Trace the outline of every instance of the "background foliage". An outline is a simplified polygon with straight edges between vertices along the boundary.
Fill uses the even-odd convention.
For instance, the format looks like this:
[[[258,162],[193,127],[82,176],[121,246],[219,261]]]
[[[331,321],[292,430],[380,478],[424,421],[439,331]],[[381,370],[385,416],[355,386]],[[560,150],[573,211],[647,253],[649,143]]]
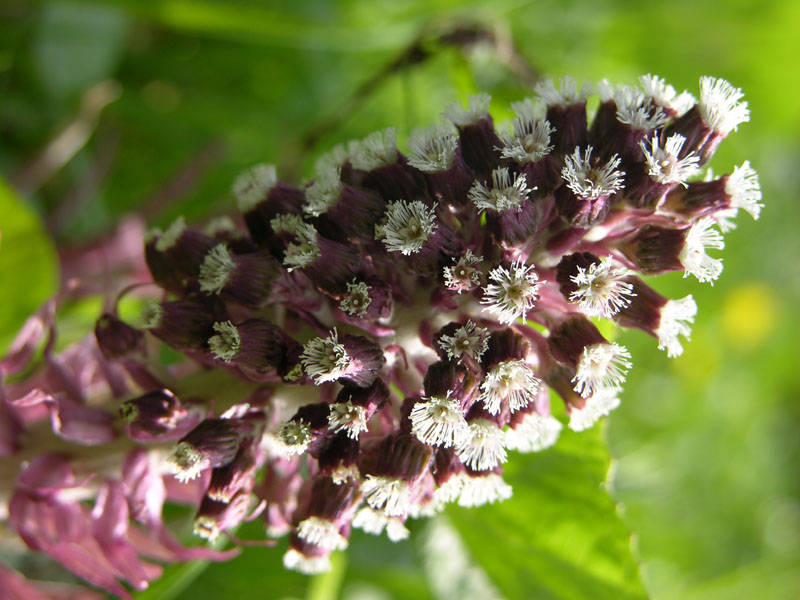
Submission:
[[[11,185],[0,185],[0,350],[26,315],[55,289],[54,252],[42,226],[61,250],[106,235],[123,215],[136,211],[157,226],[180,214],[196,220],[232,209],[229,185],[237,171],[257,161],[275,162],[286,179],[302,180],[317,155],[335,143],[393,124],[404,134],[435,119],[446,104],[480,89],[492,93],[496,119],[508,117],[507,103],[525,95],[535,74],[630,82],[649,71],[695,93],[700,74],[723,76],[746,91],[753,118],[723,144],[712,164],[721,173],[748,158],[761,175],[766,207],[758,224],[741,216],[739,229],[726,237],[725,272],[713,289],[676,276],[658,278],[654,285],[669,297],[693,292],[701,310],[691,343],[682,357],[671,361],[641,334],[622,336],[636,360],[621,406],[610,419],[608,430],[565,436],[553,451],[532,457],[512,456],[508,473],[517,495],[505,505],[448,513],[449,523],[418,523],[411,542],[396,544],[358,534],[329,575],[309,580],[279,567],[281,548],[248,548],[238,560],[224,565],[189,565],[174,569],[142,597],[359,599],[480,597],[535,598],[641,598],[646,594],[658,599],[800,598],[800,380],[799,376],[800,225],[800,142],[798,39],[800,4],[792,0],[660,2],[572,0],[461,2],[454,0],[369,1],[125,0],[85,2],[4,0],[0,5],[0,173]],[[496,42],[465,46],[447,34],[476,28]],[[451,563],[437,564],[436,540],[451,540]],[[77,324],[90,323],[96,306],[72,315]],[[614,457],[609,482],[604,434]],[[261,532],[246,528],[240,535],[257,539]],[[374,84],[365,94],[356,92],[366,81]],[[604,495],[608,484],[616,505]],[[627,530],[635,533],[631,552]]]

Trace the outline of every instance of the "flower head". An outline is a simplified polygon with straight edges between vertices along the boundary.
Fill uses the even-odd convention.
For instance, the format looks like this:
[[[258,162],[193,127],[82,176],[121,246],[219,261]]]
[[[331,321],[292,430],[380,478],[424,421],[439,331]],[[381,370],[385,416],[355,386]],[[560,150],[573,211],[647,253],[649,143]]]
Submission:
[[[711,228],[716,224],[711,217],[705,217],[692,226],[686,236],[683,247],[679,255],[679,259],[685,270],[684,277],[692,275],[702,282],[712,282],[718,278],[722,271],[722,260],[709,257],[706,249],[724,249],[724,242],[722,236],[718,231]]]
[[[581,155],[580,148],[576,147],[572,155],[565,156],[565,165],[562,170],[562,177],[566,182],[567,187],[580,198],[595,198],[613,194],[623,187],[623,180],[624,172],[618,170],[621,159],[616,155],[602,165],[596,165],[591,156],[593,150],[592,146],[588,146]]]
[[[699,171],[699,158],[693,151],[683,158],[679,158],[686,139],[681,134],[674,134],[666,140],[662,149],[659,137],[654,135],[650,141],[650,148],[644,140],[640,141],[640,146],[644,154],[650,177],[661,184],[668,184],[679,183],[686,186],[686,180]]]
[[[307,343],[304,347],[301,358],[305,371],[318,385],[327,381],[333,381],[343,376],[351,360],[344,345],[338,342],[338,332],[334,329],[327,338],[317,337]]]
[[[553,147],[550,141],[551,136],[555,131],[549,122],[537,113],[540,113],[531,99],[511,105],[515,115],[512,124],[510,133],[501,133],[500,138],[503,143],[501,154],[503,158],[509,158],[521,163],[534,162],[541,159],[552,151]]]
[[[498,212],[519,210],[531,190],[527,184],[526,176],[518,173],[512,180],[508,168],[502,167],[492,171],[492,188],[487,188],[483,183],[476,181],[469,193],[469,197],[480,213],[488,209]]]
[[[484,310],[496,315],[501,323],[508,324],[512,323],[519,318],[525,319],[526,313],[531,310],[538,296],[538,276],[531,266],[518,261],[513,263],[507,268],[503,266],[499,266],[489,272],[490,283],[484,289],[484,296],[480,303],[486,305]]]
[[[612,257],[608,256],[597,262],[591,263],[587,269],[577,265],[577,274],[570,276],[577,289],[571,293],[569,300],[576,303],[588,315],[609,318],[629,303],[633,290],[632,285],[622,280],[628,273],[627,269],[615,266]]]
[[[478,286],[480,282],[481,272],[477,265],[483,260],[483,256],[476,256],[471,250],[467,250],[465,254],[455,259],[453,265],[444,267],[443,273],[445,286],[450,290],[459,293],[471,290]]]
[[[747,161],[719,178],[692,178],[730,131],[750,117],[740,91],[721,79],[702,78],[699,103],[651,74],[636,88],[601,82],[598,114],[587,119],[586,101],[592,87],[568,77],[536,84],[537,99],[514,104],[511,131],[496,133],[486,93],[445,110],[448,123],[414,131],[402,155],[391,127],[338,147],[317,161],[314,178],[301,188],[279,181],[274,166],[260,164],[242,173],[232,185],[243,219],[224,218],[193,228],[182,218],[147,236],[143,254],[155,284],[142,290],[139,268],[107,289],[123,289],[144,303],[141,321],[129,325],[109,305],[88,338],[67,346],[56,337],[57,302],[89,293],[92,286],[70,286],[29,320],[0,366],[4,381],[0,414],[0,452],[11,476],[0,482],[0,516],[31,550],[44,552],[107,592],[125,598],[127,586],[142,590],[157,572],[138,557],[141,551],[165,560],[229,557],[211,549],[180,547],[161,520],[164,501],[195,499],[194,533],[211,541],[249,519],[261,518],[269,535],[290,534],[283,565],[310,575],[328,569],[331,552],[346,547],[352,526],[399,541],[409,536],[406,519],[436,514],[449,501],[468,507],[503,501],[513,493],[501,475],[510,450],[538,453],[559,442],[564,413],[551,409],[551,390],[562,399],[572,431],[586,430],[619,405],[632,359],[627,349],[604,338],[596,318],[648,333],[670,357],[680,355],[698,309],[692,296],[671,300],[659,294],[639,276],[678,271],[711,282],[721,274],[722,261],[707,254],[723,248],[722,230],[740,209],[758,218],[763,201],[758,176]],[[160,342],[171,349],[169,365],[149,349]],[[30,440],[54,451],[37,456]],[[71,525],[63,533],[53,519]],[[118,412],[124,427],[113,427]]]
[[[386,221],[382,228],[382,233],[381,237],[387,249],[392,252],[400,252],[404,255],[409,255],[420,251],[437,227],[434,209],[428,207],[420,201],[408,202],[404,200],[399,200],[391,203],[387,206]]]
[[[409,416],[412,426],[412,432],[422,442],[431,445],[449,447],[459,444],[469,433],[469,428],[463,414],[458,399],[448,396],[435,396],[424,398],[414,405]]]

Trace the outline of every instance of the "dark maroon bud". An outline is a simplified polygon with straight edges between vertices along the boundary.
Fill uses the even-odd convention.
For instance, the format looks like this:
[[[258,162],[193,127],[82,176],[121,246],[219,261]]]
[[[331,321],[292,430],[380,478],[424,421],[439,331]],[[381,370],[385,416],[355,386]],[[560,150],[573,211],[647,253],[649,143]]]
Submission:
[[[316,180],[306,189],[306,201],[304,212],[315,219],[314,224],[323,236],[336,241],[345,242],[350,238],[360,240],[372,240],[374,235],[374,227],[385,209],[385,200],[375,191],[343,182],[341,176],[341,169],[337,167],[330,167],[318,172]]]
[[[222,295],[232,298],[248,307],[261,307],[269,300],[274,280],[284,271],[275,258],[265,251],[260,251],[243,254],[233,254],[223,242],[212,248],[206,255],[198,270],[199,275],[198,279],[200,290],[207,294]]]
[[[609,344],[590,320],[582,316],[573,316],[566,319],[552,330],[548,339],[548,346],[553,357],[558,361],[576,368],[585,348],[598,344]]]
[[[445,112],[446,117],[458,128],[459,148],[464,161],[469,168],[479,177],[483,178],[488,177],[492,170],[499,166],[501,155],[499,149],[503,144],[495,132],[493,120],[489,112],[490,97],[486,94],[477,94],[468,98],[468,105],[466,109],[455,103],[448,106]]]
[[[211,418],[203,421],[196,427],[181,439],[171,452],[167,460],[177,479],[185,481],[196,478],[204,469],[225,466],[235,458],[244,436],[252,432],[252,425],[243,421],[231,419]]]
[[[152,436],[159,436],[175,429],[184,418],[188,417],[188,412],[177,397],[170,390],[164,389],[158,391],[150,392],[139,397],[123,402],[120,408],[120,415],[130,429],[136,432],[142,432]]]
[[[349,364],[343,376],[339,378],[339,382],[345,385],[351,385],[359,387],[368,387],[372,385],[385,363],[385,356],[382,348],[368,337],[349,334],[345,334],[340,337],[340,342],[344,347],[350,359]]]
[[[575,227],[587,227],[600,222],[604,219],[612,203],[619,199],[614,195],[624,187],[623,182],[625,173],[618,168],[621,160],[617,154],[609,158],[592,156],[593,146],[587,146],[582,153],[580,147],[575,147],[573,153],[565,156],[565,163],[561,173],[566,185],[556,189],[555,194],[556,207],[561,215]]]
[[[712,129],[704,123],[699,110],[699,105],[696,104],[685,113],[671,122],[666,128],[664,134],[664,138],[669,137],[676,133],[682,135],[686,140],[679,154],[679,158],[684,158],[693,152],[699,153],[701,165],[705,164],[713,153],[704,156],[700,153],[713,133]]]
[[[348,284],[345,292],[339,300],[338,307],[342,313],[340,320],[357,326],[383,319],[390,317],[393,306],[392,290],[388,284],[376,277],[368,277],[362,280],[356,277]]]
[[[287,360],[289,351],[299,345],[279,327],[268,321],[261,319],[250,319],[236,325],[229,321],[218,322],[213,325],[214,333],[208,340],[208,348],[215,357],[225,362],[235,364],[246,375],[255,380],[260,380],[269,375],[286,375],[289,367]]]
[[[556,104],[548,106],[546,117],[555,131],[551,139],[554,147],[553,154],[567,153],[577,146],[582,146],[586,144],[588,139],[588,126],[585,100],[566,105]]]
[[[617,133],[617,129],[620,124],[617,119],[617,105],[613,97],[608,97],[600,103],[588,134],[589,143],[598,148],[604,148],[607,143]],[[564,152],[570,152],[575,146],[564,148]]]
[[[214,323],[225,320],[224,308],[216,301],[208,302],[196,300],[180,300],[160,303],[152,301],[146,302],[142,312],[145,328],[153,335],[172,347],[183,350],[205,350],[208,339],[214,334]]]
[[[223,243],[236,254],[245,254],[255,252],[257,248],[253,241],[248,236],[237,229],[237,225],[230,216],[222,215],[211,219],[203,229],[203,232],[212,237],[219,243]]]
[[[455,500],[460,489],[460,481],[453,481],[459,479],[465,473],[465,468],[458,456],[456,448],[438,448],[435,454],[432,467],[432,471],[435,483],[439,489],[446,490],[450,487],[456,487],[454,497],[442,498],[444,502]]]
[[[489,214],[487,218],[487,226],[491,235],[498,241],[509,246],[517,246],[525,244],[535,237],[543,223],[545,215],[543,214],[544,206],[541,202],[534,202],[528,197],[517,210],[508,210],[493,214]]]
[[[595,255],[589,252],[581,252],[563,256],[556,268],[556,280],[559,285],[560,292],[566,300],[570,301],[572,294],[578,290],[578,286],[572,279],[582,271],[585,272],[594,264],[599,264],[602,260]]]
[[[594,198],[586,198],[578,196],[566,186],[561,186],[555,190],[555,205],[559,213],[572,226],[578,228],[588,228],[600,223],[605,219],[610,209],[611,196],[605,195]]]
[[[257,244],[269,246],[274,251],[270,242],[274,240],[272,220],[280,214],[293,214],[300,215],[305,201],[305,195],[302,189],[289,185],[278,180],[274,165],[259,164],[243,172],[234,182],[233,192],[237,199],[238,208],[244,215],[244,220],[253,239]]]
[[[288,456],[299,455],[307,451],[316,453],[324,443],[329,430],[329,424],[330,405],[326,402],[321,402],[301,406],[292,418],[281,427],[277,434],[284,451]]]
[[[524,360],[528,353],[529,349],[529,343],[519,334],[509,328],[492,332],[488,341],[487,351],[483,355],[481,359],[481,364],[487,372],[498,364],[503,362]]]
[[[104,357],[110,360],[129,358],[142,357],[146,355],[145,338],[144,333],[126,324],[113,314],[105,313],[98,320],[95,327],[95,335],[98,346]]]
[[[633,237],[620,248],[627,257],[637,265],[637,269],[646,274],[659,274],[672,271],[680,271],[684,269],[680,256],[686,244],[687,235],[690,230],[688,226],[676,228],[667,228],[651,225],[645,225]]]
[[[221,532],[231,529],[241,524],[247,517],[252,503],[252,499],[249,490],[240,490],[227,502],[217,501],[208,496],[203,499],[194,520],[194,534],[214,542]]]
[[[295,570],[306,575],[312,575],[321,573],[330,570],[331,567],[329,557],[333,550],[307,541],[299,537],[297,532],[292,532],[289,538],[289,547],[283,558],[283,563],[286,568]]]
[[[617,322],[624,327],[637,328],[657,338],[659,342],[659,349],[665,349],[670,357],[679,356],[684,351],[678,336],[689,337],[697,310],[697,306],[691,295],[675,300],[671,300],[659,294],[638,277],[631,276],[625,279],[631,286],[634,294],[629,305],[625,306],[614,317]]]
[[[301,360],[306,373],[319,385],[327,381],[334,381],[359,387],[368,387],[372,384],[385,363],[385,359],[382,348],[368,337],[349,334],[339,336],[335,328],[328,338],[317,337],[305,344]]]
[[[428,368],[425,374],[423,384],[426,396],[439,396],[444,397],[450,395],[456,397],[460,397],[467,387],[470,387],[473,382],[471,377],[469,377],[465,368],[457,362],[448,360],[443,360],[432,364]]]
[[[214,238],[200,231],[188,228],[183,218],[179,216],[165,231],[155,230],[150,233],[150,240],[145,243],[145,257],[155,281],[167,289],[178,292],[185,289],[194,287],[193,283],[197,276],[199,268],[208,252],[218,243]]]
[[[626,167],[626,175],[627,179],[624,197],[629,204],[637,208],[653,209],[660,206],[668,193],[675,188],[680,187],[677,182],[669,183],[661,183],[650,175],[647,164],[642,162]]]
[[[324,475],[315,478],[311,487],[308,506],[304,517],[314,517],[341,525],[348,521],[354,511],[358,493],[358,480],[348,480],[338,483]],[[303,538],[303,527],[299,525],[298,530],[299,535]],[[305,536],[307,540],[309,536]]]
[[[336,399],[336,403],[351,403],[355,405],[364,407],[371,416],[385,404],[389,399],[389,389],[386,383],[381,378],[377,378],[369,387],[360,387],[344,386],[337,395]]]
[[[370,387],[365,388],[346,386],[342,388],[336,398],[335,402],[330,405],[330,412],[328,419],[330,430],[335,433],[341,432],[353,439],[358,439],[361,432],[365,432],[368,428],[367,423],[389,398],[389,389],[381,379],[377,379]]]
[[[376,453],[377,457],[374,467],[370,470],[361,469],[362,473],[369,474],[376,477],[400,480],[408,484],[417,483],[425,474],[433,456],[434,448],[417,440],[413,435],[394,433],[386,437],[378,444]]]
[[[423,172],[428,181],[428,185],[434,196],[441,200],[447,206],[464,206],[467,202],[467,193],[474,179],[473,173],[466,163],[458,146],[459,141],[453,127],[436,124],[427,128],[415,130],[409,138],[408,145],[410,150],[408,161],[413,167]]]
[[[520,172],[526,176],[526,180],[533,186],[530,197],[533,201],[547,197],[562,183],[561,174],[562,163],[559,157],[549,153],[548,155],[534,162],[529,162],[519,166]]]
[[[601,392],[605,394],[618,391],[631,365],[629,361],[630,354],[624,347],[606,341],[591,321],[581,316],[574,316],[566,319],[552,330],[547,340],[549,350],[554,358],[574,371],[574,375],[571,379],[573,390],[585,397]]]
[[[685,187],[675,187],[667,197],[664,207],[664,211],[670,211],[695,217],[709,216],[721,210],[740,209],[747,211],[755,219],[759,218],[762,206],[760,202],[762,195],[758,176],[747,160],[740,166],[735,167],[733,173],[725,175],[713,181],[701,182],[691,182]]]
[[[229,503],[240,490],[244,489],[248,491],[253,488],[255,473],[257,467],[256,454],[257,450],[254,440],[248,438],[240,447],[234,459],[229,464],[213,469],[209,486],[206,493],[208,498],[217,502]]]
[[[354,278],[359,271],[361,266],[362,257],[358,250],[352,246],[330,240],[318,235],[317,240],[319,251],[319,256],[304,267],[303,271],[314,284],[321,290],[336,297],[346,292],[347,286]]]
[[[313,225],[304,221],[299,215],[282,214],[273,218],[272,225],[275,234],[274,239],[279,240],[282,245],[281,253],[283,265],[289,270],[302,269],[304,274],[319,288],[333,296],[344,292],[348,283],[354,278],[361,265],[361,255],[356,248],[325,238],[319,234]]]
[[[623,308],[614,316],[614,320],[624,327],[639,329],[654,335],[659,326],[661,309],[667,304],[668,299],[662,296],[638,277],[632,276],[624,280],[632,285],[634,294],[629,305]]]
[[[321,448],[315,453],[321,473],[332,478],[334,482],[340,483],[349,478],[358,479],[359,475],[358,466],[360,442],[343,432],[327,438]]]
[[[395,162],[377,167],[364,175],[361,184],[362,186],[377,193],[388,202],[395,200],[410,198],[417,199],[428,195],[427,183],[424,174],[410,166],[404,156],[399,153]]]

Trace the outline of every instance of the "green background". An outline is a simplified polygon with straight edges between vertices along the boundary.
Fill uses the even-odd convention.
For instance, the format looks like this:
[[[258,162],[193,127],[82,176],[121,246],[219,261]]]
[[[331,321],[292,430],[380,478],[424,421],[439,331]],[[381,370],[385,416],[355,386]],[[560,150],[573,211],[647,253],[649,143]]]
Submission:
[[[414,525],[414,541],[396,545],[358,534],[331,574],[311,579],[282,571],[279,549],[251,548],[232,564],[175,568],[143,598],[467,598],[469,589],[490,589],[507,598],[640,598],[646,594],[658,599],[800,598],[800,376],[800,235],[800,132],[799,3],[794,1],[491,1],[399,0],[259,2],[238,0],[191,1],[36,2],[0,1],[0,173],[9,184],[0,186],[0,348],[5,348],[17,327],[55,288],[54,245],[64,248],[106,235],[123,215],[137,211],[152,225],[163,225],[180,213],[192,221],[231,210],[230,182],[241,169],[257,161],[275,162],[285,178],[297,181],[308,175],[314,158],[334,144],[394,124],[402,135],[437,118],[445,104],[481,89],[492,93],[495,118],[508,118],[508,103],[531,92],[514,59],[530,66],[529,73],[631,83],[648,71],[696,94],[699,75],[722,76],[745,91],[753,118],[722,144],[711,165],[721,174],[747,159],[760,174],[766,206],[758,223],[740,215],[738,229],[726,236],[725,272],[713,288],[678,276],[659,277],[653,285],[671,298],[693,293],[701,312],[683,357],[670,360],[643,334],[621,334],[636,361],[620,405],[607,424],[581,436],[567,435],[553,451],[532,457],[511,456],[508,479],[515,485],[516,497],[504,505],[447,513],[463,545],[461,569],[437,566],[434,540],[446,523]],[[474,25],[500,42],[465,48],[441,43],[443,34]],[[355,92],[417,41],[423,59],[381,77],[367,94]],[[97,304],[68,314],[76,331],[89,326]],[[43,153],[64,138],[74,144],[58,165]],[[309,135],[327,122],[320,139],[309,143]],[[604,437],[613,458],[609,466]]]

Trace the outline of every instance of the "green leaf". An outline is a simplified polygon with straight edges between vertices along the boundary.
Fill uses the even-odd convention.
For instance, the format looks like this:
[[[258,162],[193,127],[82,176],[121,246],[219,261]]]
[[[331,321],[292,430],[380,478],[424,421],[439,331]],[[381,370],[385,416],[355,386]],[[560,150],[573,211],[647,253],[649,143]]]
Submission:
[[[52,3],[44,6],[37,25],[33,54],[35,64],[44,87],[56,96],[61,97],[79,93],[89,85],[112,75],[121,56],[127,27],[127,21],[124,14],[110,7],[81,4],[75,5]]]
[[[28,317],[57,291],[57,260],[54,248],[43,229],[37,215],[27,207],[9,186],[0,178],[0,271],[0,307],[0,355],[4,354],[19,329]]]
[[[646,597],[630,547],[630,535],[616,514],[614,502],[607,494],[604,485],[610,462],[601,427],[597,426],[590,430],[577,434],[567,429],[556,446],[539,454],[511,456],[503,476],[514,488],[514,496],[504,503],[473,509],[452,508],[448,513],[452,523],[460,533],[472,559],[483,569],[502,594],[509,599],[633,599]]]
[[[208,567],[209,561],[198,560],[185,563],[171,565],[165,568],[164,573],[161,578],[152,583],[148,589],[136,595],[137,600],[171,600],[174,598],[179,598],[181,593]]]

